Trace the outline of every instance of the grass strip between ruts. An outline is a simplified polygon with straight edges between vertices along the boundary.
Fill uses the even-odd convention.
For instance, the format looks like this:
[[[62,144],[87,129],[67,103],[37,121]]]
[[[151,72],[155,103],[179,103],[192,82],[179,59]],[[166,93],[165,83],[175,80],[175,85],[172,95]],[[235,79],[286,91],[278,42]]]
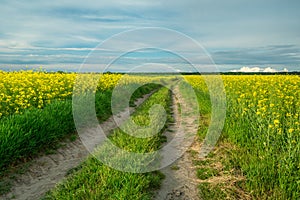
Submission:
[[[138,173],[122,172],[109,167],[103,164],[91,155],[87,160],[80,165],[63,183],[58,185],[45,196],[45,199],[126,199],[151,199],[151,190],[159,187],[163,175],[158,172]],[[137,138],[130,136],[118,129],[114,130],[109,137],[114,144],[126,150],[134,152],[152,152],[156,150],[160,147],[163,140],[162,134],[168,123],[166,123],[163,129],[157,134],[149,138]],[[163,87],[146,100],[136,111],[131,118],[141,126],[149,125],[149,119],[148,112],[151,107],[156,104],[163,106],[167,113],[167,122],[171,120],[170,110],[171,98],[171,94],[169,90]]]

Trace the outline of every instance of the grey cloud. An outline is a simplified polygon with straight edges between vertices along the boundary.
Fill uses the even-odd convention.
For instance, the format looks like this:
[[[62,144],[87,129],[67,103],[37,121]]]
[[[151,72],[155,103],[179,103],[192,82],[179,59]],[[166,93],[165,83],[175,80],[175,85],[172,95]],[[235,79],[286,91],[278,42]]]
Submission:
[[[287,64],[300,63],[300,47],[295,45],[271,45],[273,46],[260,47],[254,48],[232,49],[224,51],[218,51],[212,53],[212,57],[217,64]]]
[[[9,1],[5,0],[1,2],[0,15],[0,53],[9,53],[15,57],[0,56],[0,63],[28,63],[32,62],[49,63],[79,62],[81,60],[71,57],[75,55],[79,58],[84,56],[100,42],[119,32],[134,28],[148,26],[158,26],[175,29],[186,34],[205,46],[212,55],[217,64],[270,64],[274,63],[285,64],[296,64],[300,62],[299,50],[300,42],[299,34],[300,30],[299,20],[300,16],[298,9],[300,5],[300,1],[294,0],[287,2],[277,0],[271,1],[249,1],[231,0],[225,1],[197,0],[183,1],[179,0],[149,1],[120,0],[114,1],[105,0],[99,1],[85,0],[84,2],[76,0],[28,1]],[[38,55],[34,61],[25,55]],[[50,59],[61,54],[65,55],[63,58]],[[152,37],[146,34],[142,37]]]

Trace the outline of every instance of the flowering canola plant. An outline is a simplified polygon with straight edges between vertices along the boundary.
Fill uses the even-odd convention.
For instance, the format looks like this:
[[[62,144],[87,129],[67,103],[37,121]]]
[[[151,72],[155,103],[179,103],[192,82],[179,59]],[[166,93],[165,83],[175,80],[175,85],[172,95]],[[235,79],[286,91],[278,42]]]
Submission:
[[[24,112],[24,110],[34,107],[41,109],[47,104],[51,103],[54,100],[60,100],[71,99],[73,94],[73,89],[78,74],[74,73],[52,73],[29,71],[8,72],[0,71],[0,118],[12,114],[18,114]],[[117,74],[102,74],[99,79],[97,86],[97,90],[103,91],[113,89],[123,75]],[[142,79],[137,77],[129,78],[128,83],[137,81],[141,83]],[[89,86],[89,78],[83,85]],[[86,74],[87,77],[93,74]]]
[[[250,191],[257,191],[257,197],[262,197],[267,190],[274,194],[273,199],[277,195],[287,199],[300,197],[300,122],[300,77],[296,75],[222,75],[223,82],[225,87],[227,108],[226,121],[223,134],[242,149],[240,152],[235,155],[235,165],[242,169],[249,180],[246,185]],[[203,94],[208,92],[205,82],[200,76],[186,76],[187,81],[192,85],[199,94]]]

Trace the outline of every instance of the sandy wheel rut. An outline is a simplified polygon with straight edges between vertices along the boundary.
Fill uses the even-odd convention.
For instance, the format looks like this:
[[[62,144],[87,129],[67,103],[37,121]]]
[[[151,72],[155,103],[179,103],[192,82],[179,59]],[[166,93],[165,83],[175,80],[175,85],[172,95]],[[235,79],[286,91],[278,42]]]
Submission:
[[[183,155],[172,164],[160,170],[165,175],[165,179],[164,179],[160,190],[156,191],[154,198],[156,200],[197,200],[199,199],[197,186],[198,184],[195,170],[193,166],[191,155],[187,151]],[[165,132],[168,141],[172,140],[176,131],[174,131],[178,128],[180,121],[180,114],[178,110],[178,102],[181,107],[187,107],[189,106],[184,100],[181,95],[177,95],[178,100],[173,93],[172,97],[173,105],[172,103],[173,116],[176,122],[170,126],[168,131]],[[192,133],[195,131],[194,126],[186,126],[185,130]],[[178,86],[174,91],[178,94],[180,94]],[[179,143],[178,148],[182,148]],[[192,118],[189,120],[193,120]]]

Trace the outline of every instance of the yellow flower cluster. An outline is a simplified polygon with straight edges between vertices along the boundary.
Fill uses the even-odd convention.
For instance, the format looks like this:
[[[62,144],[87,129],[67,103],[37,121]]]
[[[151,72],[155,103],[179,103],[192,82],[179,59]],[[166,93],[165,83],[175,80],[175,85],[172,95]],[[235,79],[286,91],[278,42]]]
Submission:
[[[265,129],[265,132],[273,132],[278,134],[282,134],[284,130],[287,133],[300,133],[300,127],[299,123],[300,119],[299,113],[300,113],[300,76],[274,75],[222,75],[222,79],[225,87],[227,99],[227,109],[229,113],[238,119],[244,119],[248,118],[253,120],[253,123],[260,123],[258,124],[251,124],[255,127],[260,127],[261,130]],[[204,80],[201,76],[185,76],[186,80],[195,88],[201,89],[203,91],[208,91],[207,86]]]
[[[74,84],[76,83],[77,73],[52,73],[28,71],[8,72],[0,71],[0,118],[14,113],[22,113],[26,109],[31,107],[42,108],[55,99],[60,100],[72,98]],[[86,74],[87,78],[83,84],[89,87],[90,77],[97,77],[97,89],[102,90],[112,89],[118,82],[121,79],[122,75],[118,74],[104,74],[100,76],[93,74]],[[128,78],[128,83],[134,81],[142,81],[142,78],[133,77],[135,78]]]
[[[73,84],[75,76],[74,74],[45,73],[45,72],[22,71],[18,72],[4,72],[0,71],[0,117],[13,113],[19,113],[28,108],[33,106],[38,108],[42,108],[46,103],[50,103],[54,99],[65,99],[71,97],[73,88]]]
[[[253,122],[249,125],[253,127],[259,132],[273,134],[294,134],[295,140],[299,140],[300,128],[299,122],[300,120],[300,77],[296,75],[222,75],[222,79],[226,90],[227,108],[228,117],[233,117],[237,120],[243,120],[248,119],[247,122]],[[201,89],[203,91],[208,91],[205,81],[201,76],[186,76],[187,81],[195,88]]]
[[[237,148],[233,150],[227,149],[230,153],[229,160],[233,157],[232,168],[237,168],[247,175],[247,179],[245,183],[247,190],[252,192],[254,198],[258,198],[265,195],[267,190],[273,200],[282,197],[285,199],[294,199],[299,197],[299,187],[300,161],[299,157],[300,143],[300,76],[294,75],[221,75],[226,93],[226,103],[227,107],[225,125],[223,129],[223,139],[230,142],[234,143]],[[199,76],[187,76],[186,78],[195,89],[198,95],[200,108],[205,108],[206,105],[213,96],[217,95],[210,85],[206,86],[205,81]],[[208,87],[213,94],[208,95]]]
[[[230,103],[232,111],[238,113],[239,117],[250,117],[262,123],[261,127],[267,127],[280,134],[285,129],[292,128],[299,132],[300,94],[300,76],[294,76],[281,75],[271,76],[264,76],[260,75],[252,76],[223,76],[229,103]]]

